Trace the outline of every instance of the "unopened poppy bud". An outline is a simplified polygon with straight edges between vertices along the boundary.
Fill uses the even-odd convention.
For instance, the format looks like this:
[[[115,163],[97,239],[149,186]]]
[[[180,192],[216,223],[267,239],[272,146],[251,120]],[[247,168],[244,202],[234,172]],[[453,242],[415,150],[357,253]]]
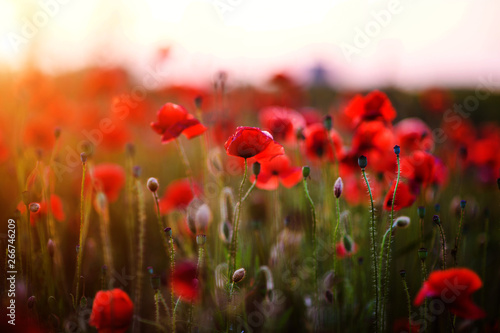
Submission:
[[[55,250],[55,246],[53,240],[51,239],[49,239],[47,243],[47,250],[50,257],[53,258]]]
[[[87,160],[87,154],[84,152],[83,151],[80,155],[82,164],[85,164]]]
[[[202,204],[197,210],[194,218],[196,227],[199,230],[205,230],[212,220],[212,213],[208,205],[206,204]]]
[[[354,242],[350,236],[346,234],[343,238],[343,243],[345,250],[349,253],[353,251],[354,246]]]
[[[164,230],[164,231],[168,237],[172,237],[172,229],[170,227],[166,227]]]
[[[153,177],[152,177],[148,179],[147,184],[148,189],[153,193],[157,191],[159,187],[159,183],[157,179]]]
[[[60,127],[56,127],[54,130],[54,135],[55,139],[58,139],[59,138],[61,133],[61,129]]]
[[[40,204],[35,202],[36,203],[30,203],[29,206],[29,210],[33,213],[37,213],[40,209]]]
[[[142,170],[140,166],[134,166],[132,170],[132,173],[135,178],[139,178],[141,175]]]
[[[421,206],[420,205],[417,209],[417,212],[420,219],[424,219],[426,210],[425,207]]]
[[[433,222],[437,225],[439,226],[440,224],[440,219],[438,215],[434,215],[433,218]]]
[[[427,259],[428,252],[426,248],[420,248],[418,251],[418,255],[420,260],[425,261],[426,257]]]
[[[300,128],[296,131],[296,137],[298,141],[302,141],[305,140],[305,136],[303,132],[303,130],[304,129]]]
[[[255,162],[252,167],[253,173],[256,177],[260,174],[261,168],[261,164],[259,162]]]
[[[196,96],[194,100],[194,101],[196,108],[200,109],[203,101],[203,97],[201,96]]]
[[[330,290],[326,290],[325,293],[325,298],[328,303],[333,304],[333,292]]]
[[[205,245],[206,241],[206,235],[202,234],[196,236],[196,241],[199,246],[201,246]]]
[[[333,126],[332,117],[330,115],[326,115],[323,120],[323,124],[327,131],[329,131],[331,130]]]
[[[240,268],[233,273],[232,280],[234,283],[238,283],[243,280],[246,274],[246,272],[244,268]]]
[[[435,204],[434,209],[435,207],[435,212],[438,213],[440,212],[440,204]]]
[[[219,235],[222,240],[226,243],[230,243],[230,242],[232,235],[232,228],[231,224],[227,221],[225,221],[221,223],[219,229]]]
[[[393,224],[393,229],[394,227],[401,228],[406,228],[409,226],[410,222],[410,218],[406,216],[401,216],[397,218]]]
[[[406,277],[406,271],[404,270],[400,270],[400,272],[399,272],[401,277],[404,278]]]
[[[367,159],[364,155],[360,155],[362,156],[359,156],[358,160],[358,164],[361,169],[365,169],[367,165]]]
[[[461,209],[465,209],[466,205],[466,201],[465,200],[461,200],[460,205]]]
[[[304,166],[302,169],[303,178],[305,178],[309,177],[310,173],[310,167],[308,166]]]
[[[27,305],[29,309],[32,309],[34,306],[36,302],[36,300],[35,296],[30,296],[27,301]]]
[[[334,194],[337,199],[341,196],[343,189],[343,182],[341,178],[342,177],[338,177],[334,185]]]
[[[152,274],[151,277],[151,285],[154,290],[158,290],[160,287],[160,276],[157,274]]]
[[[128,156],[133,157],[135,156],[135,145],[132,143],[127,143],[126,146],[126,152]]]
[[[397,155],[401,154],[400,153],[400,146],[396,145],[392,148],[394,149],[394,153]]]

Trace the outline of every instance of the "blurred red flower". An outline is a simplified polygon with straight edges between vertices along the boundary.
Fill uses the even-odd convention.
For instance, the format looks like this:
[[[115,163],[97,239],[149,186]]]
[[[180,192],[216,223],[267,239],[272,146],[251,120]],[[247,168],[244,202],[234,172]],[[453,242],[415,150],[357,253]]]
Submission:
[[[194,187],[195,193],[193,194],[190,183],[188,179],[182,179],[180,180],[175,180],[170,183],[165,190],[163,197],[160,198],[159,203],[160,213],[163,215],[167,214],[175,209],[185,209],[193,199],[195,195],[201,194],[201,190],[195,185]]]
[[[252,127],[237,127],[236,132],[225,142],[224,146],[228,155],[241,157],[246,159],[253,158],[260,162],[268,161],[277,156],[285,154],[282,146],[274,141],[273,136],[269,133],[258,128]]]
[[[105,291],[101,290],[95,296],[89,323],[91,326],[96,327],[99,333],[110,333],[108,332],[119,333],[126,332],[128,329],[132,320],[133,312],[133,304],[128,295],[120,289],[114,289]]]
[[[361,122],[365,121],[378,120],[382,121],[386,124],[390,124],[396,116],[396,112],[387,96],[383,93],[379,91],[373,91],[364,97],[358,94],[353,98],[347,106],[344,112],[346,116],[350,118],[351,122],[354,127],[358,126]]]
[[[200,135],[208,129],[195,118],[190,114],[189,114],[185,108],[179,105],[171,103],[166,103],[157,113],[157,122],[152,122],[151,126],[153,130],[162,136],[162,143],[165,144],[172,141],[182,134],[184,134],[189,139]]]
[[[408,318],[399,318],[394,321],[393,328],[393,332],[396,333],[416,333],[420,332],[420,325],[412,322],[411,332],[410,330]]]
[[[401,159],[401,176],[409,180],[410,180],[412,186],[421,186],[425,188],[432,184],[440,184],[445,181],[446,171],[443,165],[432,155],[423,151],[419,150],[414,152],[410,155]]]
[[[347,250],[343,241],[341,241],[337,243],[335,247],[337,258],[341,259],[347,257],[354,255],[357,251],[357,246],[353,241],[351,251],[347,251]]]
[[[414,301],[414,306],[420,306],[426,297],[439,298],[449,310],[452,313],[463,318],[473,320],[485,317],[486,313],[475,304],[473,302],[470,295],[482,286],[482,281],[476,273],[466,268],[454,268],[448,270],[432,272],[421,288]]]
[[[174,293],[184,301],[186,302],[195,301],[199,298],[199,282],[196,276],[197,267],[196,263],[188,261],[176,263],[172,279]]]
[[[398,187],[396,194],[394,207],[394,211],[397,211],[403,208],[409,207],[416,201],[416,196],[412,192],[410,186],[404,182],[400,181]],[[396,183],[396,179],[392,184],[391,188],[386,195],[384,202],[384,210],[389,211],[391,210],[393,197]]]
[[[121,166],[117,164],[108,163],[104,163],[99,165],[95,166],[92,172],[86,180],[86,184],[92,184],[93,188],[97,191],[102,191],[106,196],[109,202],[115,202],[118,198],[121,191],[125,183],[125,171]]]
[[[321,161],[325,159],[329,161],[339,160],[342,155],[342,140],[339,134],[335,130],[327,131],[323,124],[319,123],[315,123],[307,127],[304,131],[305,140],[304,144],[306,156],[313,161]]]
[[[56,127],[52,121],[42,118],[36,118],[38,119],[33,119],[28,122],[25,127],[24,130],[23,140],[26,146],[30,146],[34,147],[41,148],[48,151],[52,149],[54,145],[56,140],[54,135],[54,131]]]
[[[49,200],[50,204],[50,211],[56,221],[61,222],[65,220],[65,214],[63,208],[62,202],[60,197],[52,193]],[[40,204],[40,208],[37,213],[30,212],[30,222],[32,226],[35,226],[37,221],[47,216],[48,212],[48,206],[46,201],[42,201],[38,204]],[[16,208],[20,211],[21,215],[26,213],[26,208],[25,204],[21,200]]]
[[[407,118],[397,123],[394,127],[394,132],[396,139],[396,141],[401,148],[401,152],[403,155],[407,155],[416,150],[432,151],[434,147],[434,141],[431,130],[423,121],[417,118]]]
[[[278,188],[280,182],[284,187],[290,188],[294,186],[302,180],[302,169],[299,167],[292,167],[290,159],[285,155],[275,156],[271,161],[261,163],[261,170],[257,178],[256,186],[261,189],[268,190],[274,190]],[[255,176],[252,174],[251,182],[255,181]]]
[[[286,142],[295,142],[296,138],[296,133],[299,128],[304,128],[306,124],[303,116],[298,112],[292,109],[286,108],[284,107],[272,106],[262,109],[259,116],[262,127],[270,132],[276,140]]]

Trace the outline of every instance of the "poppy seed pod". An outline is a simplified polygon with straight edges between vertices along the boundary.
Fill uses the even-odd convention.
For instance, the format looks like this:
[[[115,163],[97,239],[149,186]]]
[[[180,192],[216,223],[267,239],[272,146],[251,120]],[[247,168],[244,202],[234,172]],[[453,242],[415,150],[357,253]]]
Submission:
[[[29,206],[29,210],[33,213],[37,213],[40,209],[40,204],[35,202],[36,203],[30,203]]]
[[[245,278],[246,272],[244,268],[240,268],[233,273],[232,280],[234,283],[238,283],[242,281]]]
[[[418,251],[418,255],[420,260],[425,261],[426,257],[427,259],[428,252],[426,248],[420,248]]]
[[[436,225],[440,225],[440,219],[438,215],[434,215],[433,217],[433,221]]]
[[[159,187],[159,183],[157,179],[153,177],[152,177],[148,179],[147,184],[148,189],[153,193],[157,191]]]
[[[166,227],[164,230],[164,231],[167,235],[168,237],[172,237],[172,229],[170,227]]]
[[[260,174],[261,168],[261,164],[259,162],[255,162],[252,167],[253,173],[256,177]]]
[[[365,169],[367,165],[367,159],[364,155],[360,155],[362,156],[359,156],[358,160],[358,164],[361,169]]]
[[[86,162],[88,157],[86,153],[84,152],[83,151],[80,155],[81,161],[84,165]]]
[[[401,154],[400,153],[400,146],[396,145],[394,147],[394,153],[397,155]]]
[[[417,212],[420,219],[424,219],[426,210],[425,207],[421,206],[420,205],[417,209]]]
[[[332,117],[330,115],[326,115],[323,120],[323,124],[327,131],[329,131],[331,130],[333,126]]]
[[[406,271],[404,270],[400,270],[400,272],[399,272],[401,277],[404,278],[406,277]]]
[[[461,209],[465,209],[466,205],[466,201],[465,200],[461,200],[460,203],[460,205]]]
[[[334,194],[337,199],[341,196],[343,189],[343,182],[341,178],[342,177],[338,177],[334,185]]]
[[[310,173],[310,168],[309,166],[305,166],[302,168],[302,172],[303,178],[305,178],[309,177]]]

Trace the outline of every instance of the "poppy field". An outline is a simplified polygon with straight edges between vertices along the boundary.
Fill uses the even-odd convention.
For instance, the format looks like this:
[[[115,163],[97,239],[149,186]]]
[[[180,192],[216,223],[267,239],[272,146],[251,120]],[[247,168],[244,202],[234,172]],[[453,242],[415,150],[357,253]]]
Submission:
[[[149,89],[122,67],[98,67],[54,76],[32,69],[15,76],[2,75],[0,109],[1,254],[2,332],[452,332],[500,332],[500,231],[500,94],[487,85],[462,90],[439,88],[405,91],[392,88],[362,91],[337,90],[326,84],[301,84],[285,72],[274,74],[261,85],[242,84],[222,71],[204,86],[166,84]]]

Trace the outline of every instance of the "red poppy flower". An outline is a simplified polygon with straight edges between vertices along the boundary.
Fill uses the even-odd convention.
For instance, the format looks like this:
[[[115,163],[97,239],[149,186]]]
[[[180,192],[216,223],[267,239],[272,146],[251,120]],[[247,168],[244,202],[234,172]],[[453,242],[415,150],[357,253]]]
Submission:
[[[367,188],[365,182],[359,175],[359,173],[343,173],[342,168],[341,169],[341,174],[344,184],[344,188],[342,196],[349,204],[354,205],[367,205],[370,203],[367,199]],[[382,193],[382,188],[380,182],[374,177],[368,178],[374,201],[380,200]],[[358,169],[359,172],[359,166]]]
[[[414,301],[414,306],[420,306],[426,297],[439,298],[450,311],[452,313],[460,317],[473,320],[485,317],[486,313],[475,304],[473,302],[470,295],[482,286],[482,281],[476,273],[466,268],[454,268],[448,270],[432,272],[421,288]]]
[[[299,167],[292,167],[290,159],[285,155],[279,155],[270,161],[261,163],[261,170],[257,178],[256,186],[261,189],[268,190],[274,190],[278,188],[280,182],[284,187],[290,188],[294,186],[302,180],[302,169]],[[255,179],[254,175],[251,178],[252,183]]]
[[[237,127],[236,132],[226,141],[224,146],[228,155],[241,157],[246,159],[253,158],[260,162],[268,161],[277,156],[284,154],[284,148],[279,144],[275,142],[271,134],[258,128],[252,127]]]
[[[38,119],[33,119],[27,123],[25,127],[24,132],[23,140],[26,146],[32,146],[44,149],[45,150],[50,150],[54,146],[55,142],[54,130],[56,127],[51,120],[40,118],[36,118]]]
[[[125,183],[125,172],[120,165],[108,163],[104,163],[96,166],[93,171],[87,179],[89,179],[88,184],[92,183],[94,188],[98,191],[102,191],[106,196],[109,202],[115,202],[118,198],[121,191]]]
[[[175,209],[185,209],[193,199],[195,195],[198,195],[201,191],[196,185],[194,186],[195,194],[193,194],[190,183],[188,179],[182,179],[173,181],[169,184],[165,190],[163,197],[159,201],[160,213],[163,215],[167,214]]]
[[[157,113],[157,122],[152,122],[151,125],[152,129],[162,136],[162,143],[165,144],[177,138],[180,134],[184,134],[189,139],[200,135],[208,129],[195,118],[190,114],[189,114],[185,108],[179,105],[171,103],[166,103]]]
[[[199,282],[196,277],[197,265],[194,263],[189,261],[185,261],[176,264],[173,275],[173,280],[172,280],[174,292],[182,300],[186,302],[195,301],[199,298]]]
[[[133,304],[128,295],[120,289],[112,289],[114,290],[100,291],[96,293],[89,322],[91,326],[96,327],[99,333],[107,333],[111,332],[116,333],[125,333],[129,327],[132,320],[133,312]]]
[[[327,131],[322,123],[317,123],[307,127],[304,131],[305,140],[304,142],[305,152],[308,158],[314,161],[318,161],[326,159],[332,161],[340,159],[342,155],[342,140],[339,134],[335,130]]]
[[[392,106],[390,101],[385,94],[379,91],[373,91],[364,97],[360,95],[356,95],[349,103],[344,112],[347,117],[351,118],[353,126],[358,126],[362,121],[380,120],[389,125],[396,116],[396,112]]]
[[[49,200],[50,204],[50,212],[53,216],[56,221],[61,222],[65,220],[65,214],[63,208],[62,202],[60,197],[52,193]],[[36,222],[42,218],[47,216],[48,210],[48,206],[46,201],[40,201],[40,208],[37,213],[30,212],[30,222],[32,226],[35,226]],[[22,213],[20,214],[25,214],[26,210],[25,204],[21,201],[17,206],[17,209]]]
[[[434,146],[434,142],[431,130],[423,121],[417,118],[408,118],[401,121],[395,125],[394,130],[396,141],[401,148],[402,155],[406,155],[415,150],[433,151]]]
[[[396,194],[394,207],[394,211],[397,211],[403,208],[409,207],[416,201],[416,196],[412,192],[409,185],[404,182],[400,181],[398,187]],[[391,210],[393,197],[396,183],[396,180],[392,184],[391,188],[387,194],[384,201],[384,208],[387,212]]]
[[[441,183],[445,181],[441,178],[447,176],[443,169],[443,165],[440,165],[438,160],[432,155],[426,152],[418,150],[414,152],[409,156],[401,159],[401,176],[411,181],[413,185],[425,187],[434,183]]]
[[[399,318],[394,321],[393,328],[393,332],[396,333],[416,333],[420,332],[420,325],[412,322],[411,330],[410,332],[410,328],[408,318]]]
[[[264,108],[260,113],[260,121],[263,128],[267,130],[279,141],[295,142],[296,138],[296,131],[300,128],[305,128],[305,121],[303,116],[295,110],[283,107],[272,106]]]

